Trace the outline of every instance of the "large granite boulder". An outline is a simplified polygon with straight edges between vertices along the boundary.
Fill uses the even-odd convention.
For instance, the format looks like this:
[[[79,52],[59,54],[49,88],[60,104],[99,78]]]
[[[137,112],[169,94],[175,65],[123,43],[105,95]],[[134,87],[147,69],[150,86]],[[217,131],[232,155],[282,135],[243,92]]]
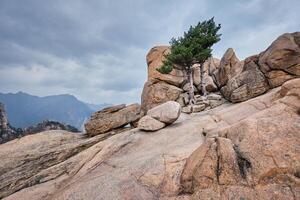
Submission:
[[[300,32],[293,33],[287,33],[282,35],[275,40],[268,48],[268,49],[263,52],[259,55],[259,59],[258,63],[262,72],[265,74],[268,79],[269,83],[272,88],[279,86],[286,81],[295,77],[300,77]]]
[[[156,70],[157,68],[161,67],[163,63],[162,62],[164,58],[164,56],[170,52],[170,47],[168,46],[157,46],[152,48],[149,52],[146,57],[148,68],[148,80],[151,81],[163,81],[176,86],[180,86],[186,78],[185,73],[181,70],[175,69],[175,68],[168,74],[162,74]]]
[[[222,58],[220,62],[220,66],[219,66],[217,71],[216,69],[213,73],[213,76],[218,87],[220,88],[226,85],[228,81],[236,75],[239,74],[242,69],[243,63],[243,61],[241,61],[237,58],[233,49],[231,48],[229,48],[225,53]]]
[[[140,130],[149,131],[156,131],[161,129],[165,127],[166,125],[166,124],[155,119],[147,115],[143,117],[138,121],[138,127]]]
[[[141,117],[141,108],[139,104],[134,104],[126,106],[125,104],[121,104],[121,105],[114,106],[106,108],[100,111],[94,113],[91,117],[91,118],[85,125],[86,132],[88,136],[92,136],[105,133],[117,128],[119,128],[136,121]]]
[[[259,69],[259,68],[254,61],[250,59],[246,59],[244,67],[243,66],[242,72],[230,79],[224,87],[222,87],[221,91],[222,93],[226,99],[232,102],[241,102],[265,93],[269,88],[268,82],[266,80],[264,75]]]
[[[179,97],[181,93],[183,93],[182,89],[164,82],[158,82],[156,83],[151,81],[147,81],[144,86],[143,91],[141,97],[141,107],[143,112],[145,113],[150,109],[152,108],[168,101],[176,101]]]
[[[147,112],[147,115],[159,121],[167,124],[171,124],[177,120],[180,115],[181,111],[181,107],[180,104],[174,101],[169,101],[167,102],[162,104],[155,107],[151,109]]]
[[[181,106],[178,102],[172,101],[168,101],[149,110],[148,109],[147,115],[141,118],[138,123],[138,127],[140,130],[151,131],[155,131],[163,128],[167,125],[169,125],[173,123],[179,118],[181,111]]]

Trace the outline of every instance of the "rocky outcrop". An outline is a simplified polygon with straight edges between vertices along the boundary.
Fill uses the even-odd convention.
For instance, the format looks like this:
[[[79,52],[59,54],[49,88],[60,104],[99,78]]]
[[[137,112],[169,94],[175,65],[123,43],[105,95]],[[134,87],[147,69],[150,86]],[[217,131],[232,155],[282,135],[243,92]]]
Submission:
[[[258,55],[251,56],[243,61],[239,62],[234,53],[230,48],[224,55],[221,61],[220,67],[214,73],[215,80],[225,98],[232,102],[239,102],[247,100],[264,93],[271,88],[278,87],[288,80],[298,77],[300,77],[300,51],[299,44],[300,32],[290,33],[292,34],[287,33],[279,37],[272,43],[268,49]]]
[[[134,104],[126,106],[125,104],[121,104],[121,105],[114,106],[106,108],[102,110],[96,112],[92,115],[90,119],[85,125],[86,132],[88,136],[94,136],[99,134],[103,134],[112,130],[126,126],[128,124],[136,122],[141,116],[141,108],[139,104]]]
[[[214,137],[208,136],[204,143],[190,156],[182,175],[183,188],[184,192],[192,193],[194,199],[238,199],[297,199],[300,197],[299,188],[299,176],[300,164],[299,155],[300,151],[297,147],[300,143],[299,137],[300,121],[298,110],[300,109],[300,79],[295,79],[284,84],[281,89],[276,91],[273,95],[268,97],[268,102],[250,100],[249,104],[261,109],[261,111],[241,121],[220,129],[216,131]]]
[[[225,98],[230,100],[232,102],[239,102],[244,101],[262,94],[269,90],[269,86],[267,80],[266,80],[264,75],[259,69],[259,68],[254,61],[246,59],[245,64],[241,72],[237,75],[230,79],[224,87],[222,87],[221,91]]]
[[[218,87],[220,88],[226,85],[228,81],[236,75],[239,74],[242,69],[243,63],[243,61],[241,61],[237,58],[233,49],[231,48],[229,48],[225,53],[222,58],[220,62],[220,67],[219,65],[218,69],[213,72],[213,76],[215,80]]]
[[[9,125],[6,113],[4,107],[4,106],[1,102],[0,105],[0,144],[16,138],[22,135],[22,131],[14,129],[14,128]]]
[[[265,74],[268,80],[271,87],[276,87],[280,85],[286,81],[295,77],[300,77],[300,32],[296,32],[294,33],[287,33],[282,35],[273,42],[268,49],[261,53],[259,57],[258,63],[262,72]]]
[[[273,89],[262,95],[241,103],[234,104],[226,103],[212,109],[191,115],[181,114],[178,120],[163,129],[148,134],[137,129],[126,131],[121,134],[109,133],[103,134],[90,138],[86,138],[78,134],[61,131],[51,131],[28,136],[1,145],[0,152],[0,197],[7,200],[18,199],[29,199],[33,200],[46,199],[156,199],[217,199],[299,199],[300,195],[299,182],[299,169],[300,163],[299,152],[299,139],[300,79],[294,79],[284,83],[282,87]],[[209,99],[218,99],[216,95]]]
[[[165,103],[164,103],[153,108],[148,111],[146,116],[142,117],[138,124],[138,128],[141,130],[151,131],[155,131],[160,129],[175,122],[179,117],[181,112],[181,108],[180,104],[174,101],[169,101]]]
[[[241,61],[237,57],[233,49],[229,48],[225,53],[220,61],[214,58],[209,58],[204,64],[203,82],[208,93],[215,93],[222,92],[222,94],[228,101],[235,102],[242,102],[262,94],[272,88],[280,86],[285,82],[294,78],[300,77],[300,31],[293,33],[286,33],[276,39],[267,50],[257,55],[251,56]],[[169,100],[176,101],[183,107],[189,107],[189,97],[187,92],[190,86],[187,80],[186,74],[175,67],[171,74],[161,74],[155,69],[161,65],[164,57],[169,51],[168,46],[159,46],[151,49],[147,56],[148,72],[148,82],[145,84],[142,97],[142,107],[145,112],[154,107]],[[202,95],[200,70],[200,66],[194,64],[193,69],[194,89],[196,95]],[[196,105],[195,111],[203,110],[203,106]],[[188,112],[192,112],[192,108],[184,108],[183,111]],[[178,88],[176,93],[174,87]],[[170,90],[175,92],[166,92]]]
[[[80,132],[78,129],[72,126],[60,123],[61,122],[49,121],[44,121],[40,123],[39,123],[36,125],[28,127],[23,129],[23,135],[33,134],[45,131],[54,130],[65,130],[65,131],[77,133]]]
[[[157,199],[191,200],[196,199],[232,199],[236,200],[247,199],[300,199],[300,139],[300,80],[298,73],[297,46],[285,46],[284,41],[288,38],[291,44],[299,44],[298,32],[277,39],[265,52],[248,58],[244,61],[239,61],[231,49],[226,52],[219,66],[210,60],[204,71],[214,82],[218,90],[204,98],[198,91],[194,108],[186,106],[187,96],[183,89],[185,81],[176,86],[159,78],[152,78],[145,85],[142,97],[142,112],[138,111],[139,105],[121,105],[105,109],[94,114],[89,122],[91,138],[61,131],[52,131],[28,136],[0,145],[0,197],[7,200],[16,199]],[[138,125],[141,129],[132,129],[118,134],[115,129],[129,123],[135,124],[144,112],[149,114],[139,120]],[[179,116],[180,104],[184,112],[196,112],[190,115],[183,114]],[[166,103],[171,99],[179,102],[175,107]],[[281,60],[286,60],[288,65],[281,64]],[[239,102],[234,104],[225,101],[223,97],[232,102]],[[153,58],[148,65],[158,61]],[[163,109],[165,103],[171,106]],[[150,134],[142,130],[154,131]],[[268,69],[261,63],[267,63]],[[292,79],[286,78],[287,73]],[[170,110],[174,107],[177,111]],[[112,132],[102,133],[111,130]]]

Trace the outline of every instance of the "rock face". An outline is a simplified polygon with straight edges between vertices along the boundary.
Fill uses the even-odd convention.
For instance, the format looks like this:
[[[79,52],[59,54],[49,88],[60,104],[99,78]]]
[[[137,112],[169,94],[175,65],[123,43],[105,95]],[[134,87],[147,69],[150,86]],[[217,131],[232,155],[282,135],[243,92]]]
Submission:
[[[217,136],[213,137],[208,137],[205,141],[189,158],[182,175],[182,180],[184,192],[193,193],[193,199],[283,199],[297,199],[300,197],[299,182],[300,159],[299,155],[300,151],[297,147],[300,143],[300,120],[298,111],[300,107],[300,79],[295,79],[284,84],[281,89],[265,100],[259,99],[260,101],[250,100],[249,104],[258,107],[261,111],[248,117],[241,121],[232,125],[217,130]],[[262,103],[266,103],[265,110],[264,107]],[[276,100],[272,104],[270,100]]]
[[[96,112],[92,115],[90,120],[85,124],[85,128],[88,136],[92,136],[105,133],[117,128],[123,127],[128,124],[137,121],[141,116],[141,108],[139,104],[134,104],[126,106],[125,104],[121,104],[121,105],[114,106],[106,108],[100,111]]]
[[[175,86],[162,82],[155,83],[150,81],[149,81],[145,83],[141,98],[141,107],[143,112],[146,113],[148,110],[152,108],[168,101],[176,101],[179,97],[183,90]]]
[[[163,81],[172,85],[179,86],[181,85],[186,78],[184,72],[180,70],[174,69],[168,74],[162,74],[155,69],[159,68],[163,64],[162,62],[164,58],[165,55],[169,53],[171,47],[167,46],[157,46],[152,48],[149,52],[146,57],[148,68],[148,81],[152,81],[156,82],[159,81]]]
[[[214,73],[213,73],[217,86],[220,88],[224,86],[225,86],[228,81],[229,80],[240,72],[242,68],[243,62],[242,62],[237,58],[233,49],[231,48],[229,48],[225,53],[222,58],[220,64],[217,71],[216,69]]]
[[[226,86],[222,87],[221,92],[223,93],[224,97],[228,99],[232,102],[239,102],[244,101],[262,94],[266,92],[269,88],[268,82],[265,78],[264,74],[260,71],[257,65],[251,60],[248,62],[245,61],[245,65],[241,73],[237,75],[232,78],[227,82]]]
[[[275,40],[268,49],[260,54],[258,62],[261,70],[265,74],[269,81],[271,87],[276,87],[280,85],[286,81],[296,76],[299,77],[300,75],[300,32],[293,33],[288,33],[284,34]]]
[[[68,133],[64,131],[50,131],[24,137],[1,145],[0,152],[0,197],[6,200],[25,199],[37,200],[42,199],[138,199],[183,199],[187,200],[198,199],[232,199],[236,200],[245,199],[299,199],[300,195],[299,177],[300,163],[299,151],[300,139],[300,119],[299,115],[300,103],[300,79],[294,79],[284,83],[282,87],[273,89],[262,95],[241,103],[234,104],[226,103],[212,109],[191,115],[181,114],[180,118],[173,124],[150,134],[134,129],[115,135],[108,133],[89,138],[73,133]],[[217,99],[217,95],[209,98]]]

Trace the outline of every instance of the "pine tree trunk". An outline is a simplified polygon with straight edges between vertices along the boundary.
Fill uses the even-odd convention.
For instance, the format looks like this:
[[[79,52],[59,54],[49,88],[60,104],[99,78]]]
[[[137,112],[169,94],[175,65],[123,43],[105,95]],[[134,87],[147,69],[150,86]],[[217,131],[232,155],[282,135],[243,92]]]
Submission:
[[[193,73],[192,69],[189,69],[188,72],[189,82],[190,84],[189,93],[190,100],[189,103],[192,107],[193,106],[195,102],[194,97],[194,92],[193,77]]]
[[[200,76],[201,80],[201,84],[200,82],[201,86],[201,90],[203,97],[205,97],[206,99],[207,93],[206,88],[206,84],[204,80],[204,68],[203,70],[204,66],[203,64],[200,64],[200,74],[201,78]]]

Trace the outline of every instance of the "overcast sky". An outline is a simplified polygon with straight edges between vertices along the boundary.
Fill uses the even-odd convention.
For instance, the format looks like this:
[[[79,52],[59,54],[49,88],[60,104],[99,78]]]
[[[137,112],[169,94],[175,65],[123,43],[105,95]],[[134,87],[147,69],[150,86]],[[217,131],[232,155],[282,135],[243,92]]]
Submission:
[[[282,33],[300,31],[300,0],[234,0],[228,1],[222,0],[121,0],[4,0],[0,0],[0,92],[15,92],[22,91],[32,94],[41,96],[66,93],[75,95],[79,99],[86,102],[99,103],[123,103],[140,102],[140,94],[147,75],[147,69],[145,57],[150,48],[156,45],[168,44],[171,37],[180,35],[191,25],[214,16],[217,23],[221,23],[221,41],[214,48],[213,55],[220,58],[227,48],[231,47],[235,49],[237,55],[240,59],[263,51],[275,39]]]

